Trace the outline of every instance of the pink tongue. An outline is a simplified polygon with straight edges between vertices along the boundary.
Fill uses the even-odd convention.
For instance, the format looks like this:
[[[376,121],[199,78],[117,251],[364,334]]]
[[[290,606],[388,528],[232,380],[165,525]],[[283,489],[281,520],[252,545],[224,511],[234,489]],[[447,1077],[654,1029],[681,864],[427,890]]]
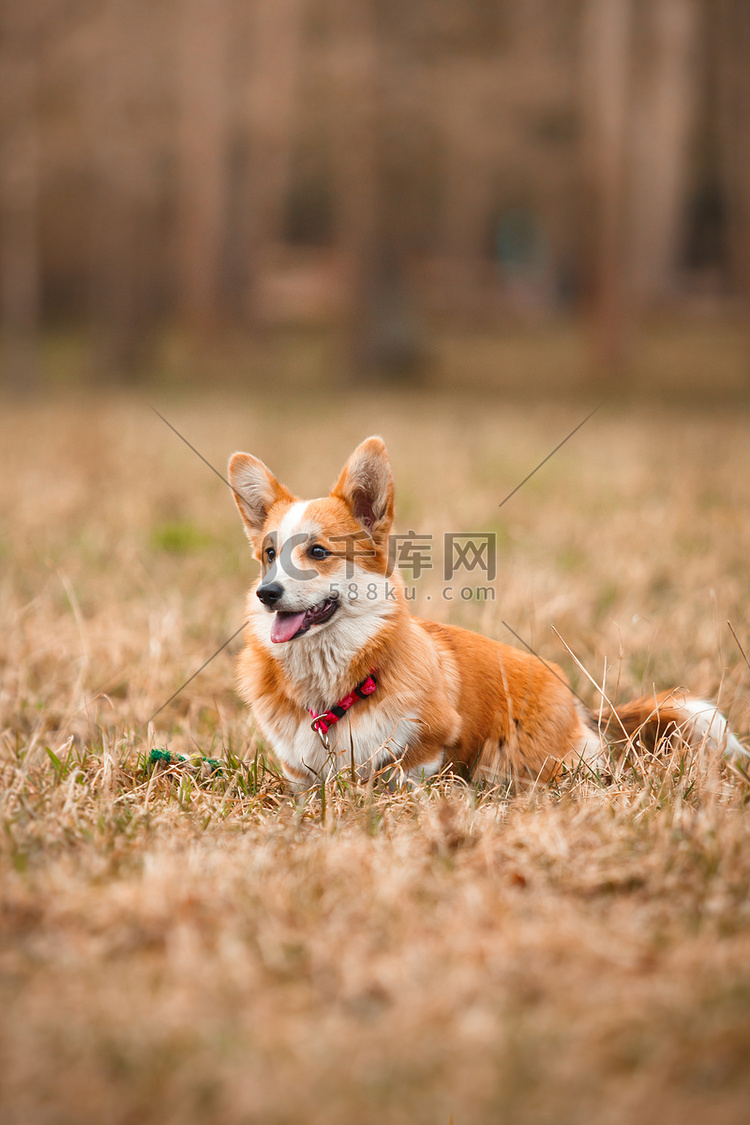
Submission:
[[[273,643],[280,643],[288,641],[295,636],[302,624],[305,614],[304,612],[293,614],[276,612],[271,628],[270,638]]]

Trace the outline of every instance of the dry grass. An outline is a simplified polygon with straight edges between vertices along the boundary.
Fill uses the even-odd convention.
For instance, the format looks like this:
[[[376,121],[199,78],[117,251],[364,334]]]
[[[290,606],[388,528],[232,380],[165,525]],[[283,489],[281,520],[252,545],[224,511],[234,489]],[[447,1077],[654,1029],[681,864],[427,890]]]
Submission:
[[[745,1122],[750,1106],[750,826],[747,782],[722,764],[676,750],[666,762],[643,761],[609,785],[577,777],[553,789],[510,794],[446,784],[394,795],[353,788],[343,779],[297,808],[284,796],[232,691],[232,645],[147,727],[149,716],[241,622],[243,593],[253,568],[226,488],[138,402],[104,401],[4,408],[0,446],[0,668],[0,1110],[3,1123],[338,1123],[603,1122]],[[595,704],[594,693],[548,627],[553,623],[586,667],[618,697],[676,683],[720,697],[741,737],[748,730],[748,670],[725,624],[730,619],[746,649],[749,557],[747,416],[604,410],[500,512],[498,502],[585,412],[585,408],[525,408],[461,399],[391,400],[370,395],[337,405],[334,424],[322,403],[166,401],[158,405],[220,470],[234,447],[250,448],[305,494],[322,490],[358,439],[377,429],[389,440],[396,466],[402,530],[495,530],[501,547],[496,603],[446,603],[437,569],[419,582],[420,609],[504,637],[502,619],[569,671],[577,689]],[[143,766],[150,746],[227,758],[223,774],[208,778]]]

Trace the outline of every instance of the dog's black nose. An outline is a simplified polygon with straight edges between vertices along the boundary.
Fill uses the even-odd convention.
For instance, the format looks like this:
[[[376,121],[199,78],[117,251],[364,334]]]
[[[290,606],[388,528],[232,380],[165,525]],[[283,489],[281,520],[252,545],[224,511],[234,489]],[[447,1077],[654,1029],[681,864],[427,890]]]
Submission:
[[[258,597],[264,605],[271,607],[284,595],[284,588],[278,583],[271,583],[259,586],[256,591]]]

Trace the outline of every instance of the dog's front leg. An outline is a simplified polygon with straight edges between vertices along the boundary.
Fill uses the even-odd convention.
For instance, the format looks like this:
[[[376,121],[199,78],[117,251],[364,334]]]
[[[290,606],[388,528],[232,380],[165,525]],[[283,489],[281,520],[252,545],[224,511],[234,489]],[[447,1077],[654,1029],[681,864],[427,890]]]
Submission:
[[[444,698],[435,701],[429,711],[423,736],[417,744],[408,747],[402,763],[408,781],[413,784],[419,784],[441,772],[452,756],[451,751],[460,738],[461,722],[459,714]]]

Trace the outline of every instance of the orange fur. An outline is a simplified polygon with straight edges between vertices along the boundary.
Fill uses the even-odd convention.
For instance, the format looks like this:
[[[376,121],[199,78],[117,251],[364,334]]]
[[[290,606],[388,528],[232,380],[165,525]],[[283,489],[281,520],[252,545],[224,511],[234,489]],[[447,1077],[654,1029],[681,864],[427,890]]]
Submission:
[[[634,737],[652,745],[695,713],[668,695],[619,707],[598,730],[596,719],[578,703],[560,670],[526,653],[455,626],[442,625],[411,616],[398,574],[391,576],[392,596],[387,594],[388,537],[394,514],[394,493],[390,465],[382,440],[371,437],[353,453],[328,497],[303,503],[287,491],[258,459],[236,453],[230,462],[230,478],[245,527],[262,567],[261,579],[249,592],[247,642],[238,664],[238,687],[295,788],[303,788],[341,768],[355,767],[362,776],[395,763],[412,779],[445,768],[466,776],[486,775],[549,780],[564,766],[598,768],[603,737],[615,746]],[[373,695],[356,703],[331,730],[327,749],[313,732],[308,707],[323,713],[366,677],[375,668],[379,687]],[[272,618],[301,621],[334,605],[329,618],[280,643],[274,642]],[[275,587],[279,601],[262,607],[255,596]],[[694,729],[711,732],[710,721]]]

